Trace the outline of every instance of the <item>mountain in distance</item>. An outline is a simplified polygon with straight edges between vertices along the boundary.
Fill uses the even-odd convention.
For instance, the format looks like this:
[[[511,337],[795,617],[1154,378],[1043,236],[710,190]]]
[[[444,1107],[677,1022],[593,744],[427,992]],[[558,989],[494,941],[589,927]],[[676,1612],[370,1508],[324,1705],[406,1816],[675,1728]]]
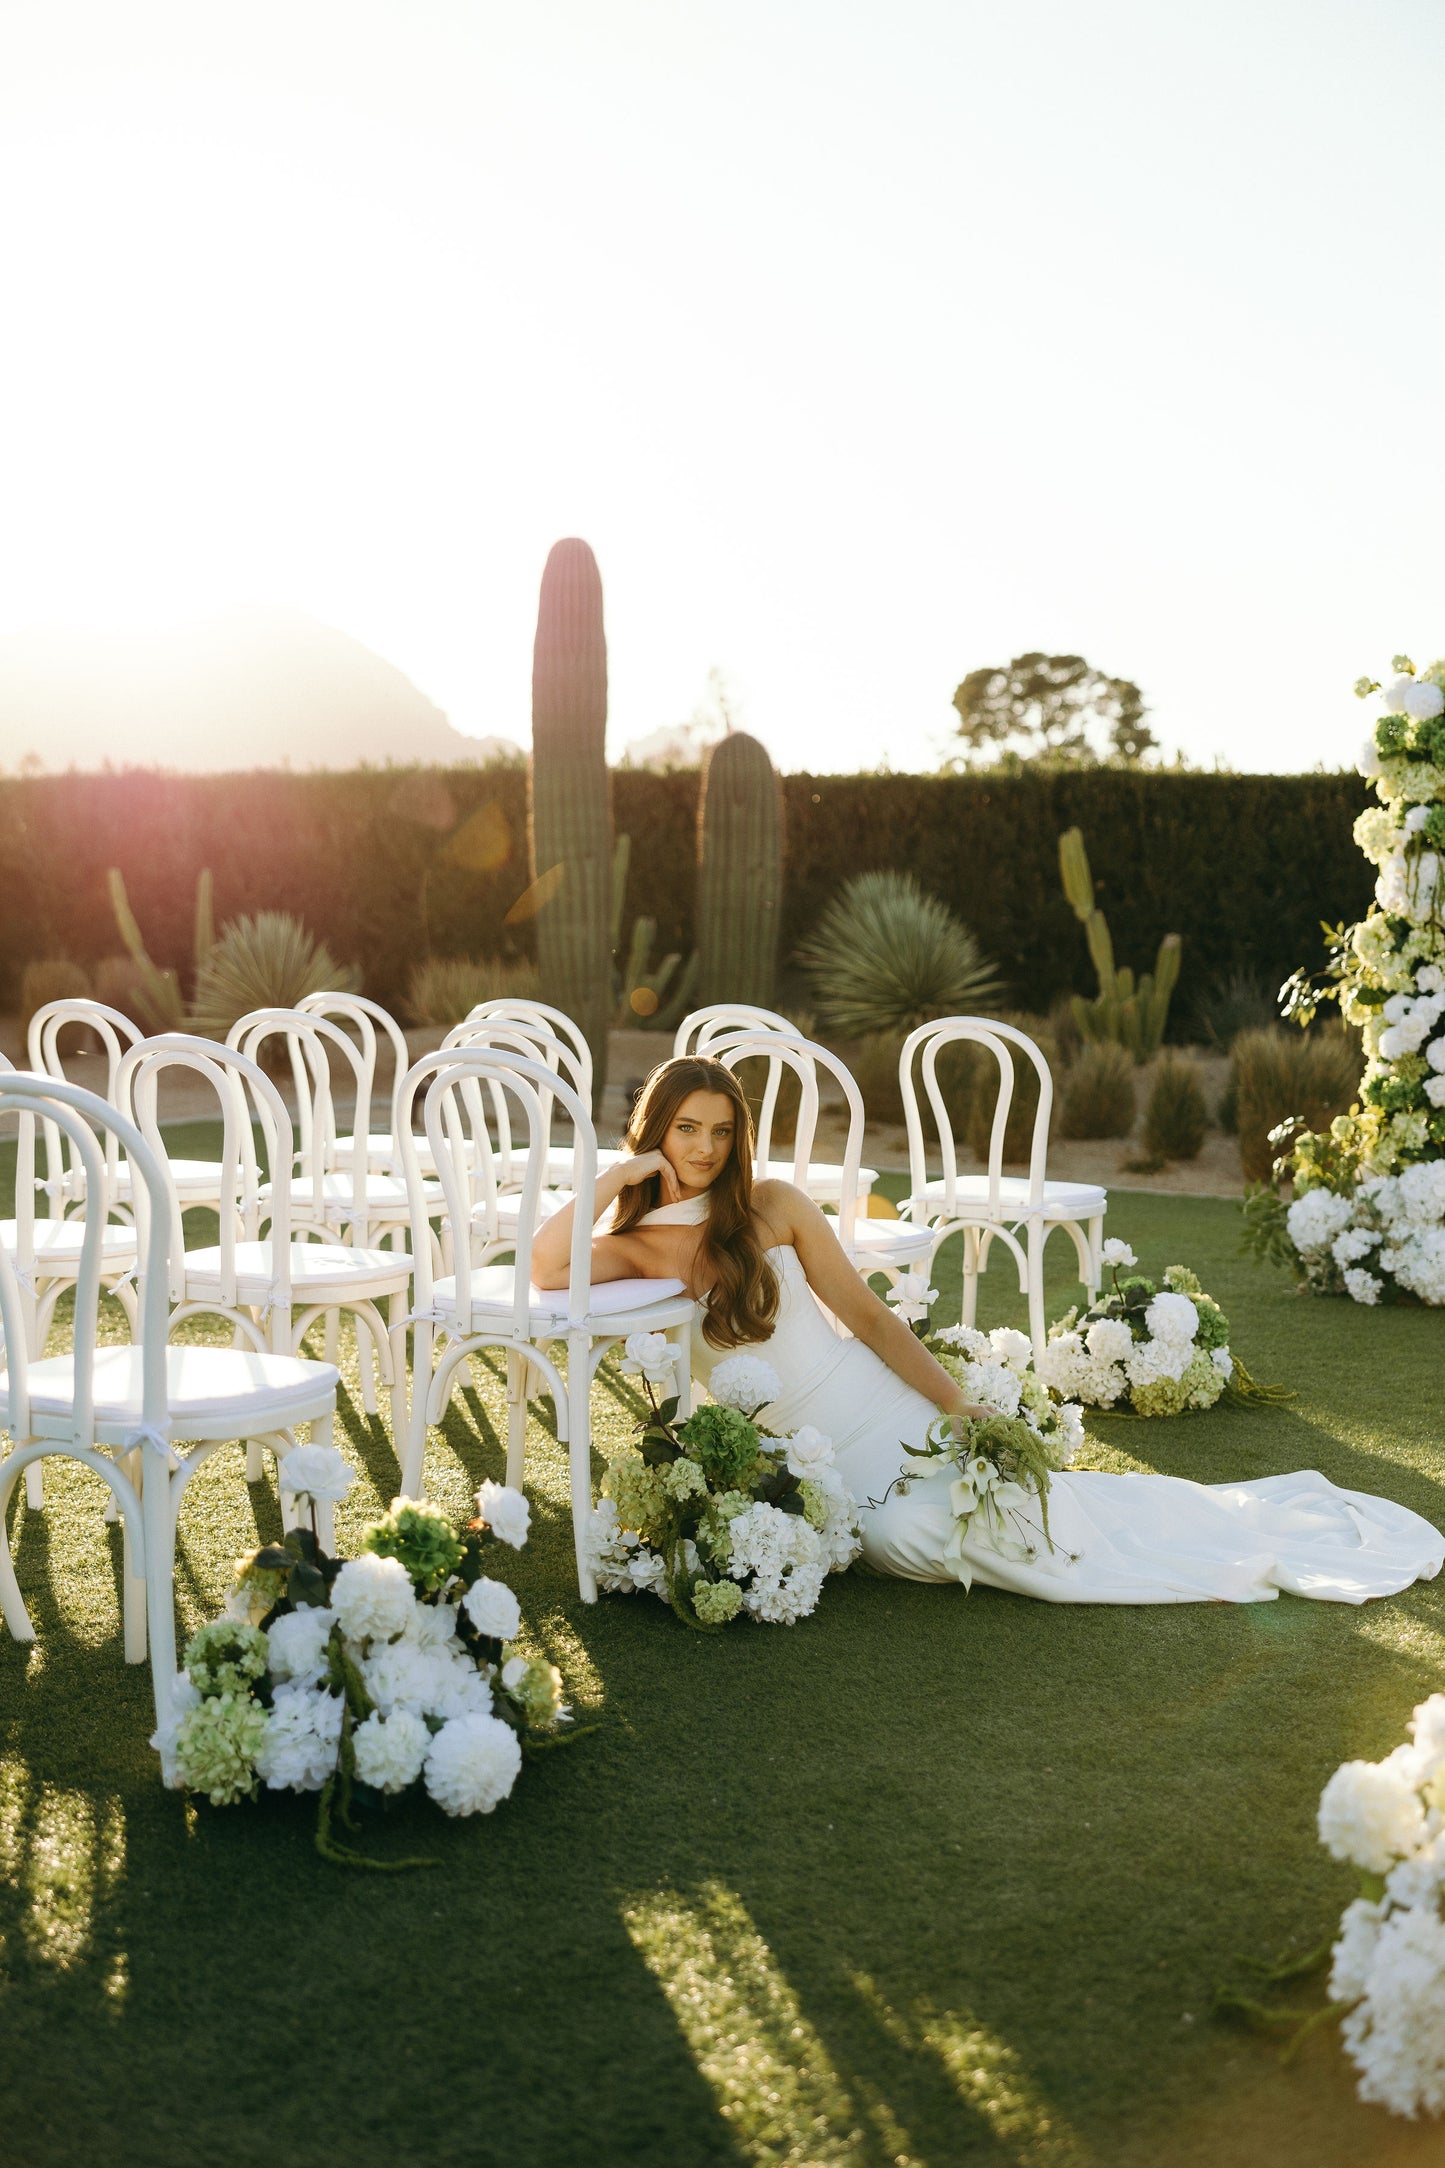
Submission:
[[[365,764],[469,765],[525,756],[511,739],[466,737],[399,669],[346,633],[291,610],[256,607],[162,634],[20,632],[0,637],[0,771],[153,767],[192,772],[220,772],[259,768],[340,769]]]

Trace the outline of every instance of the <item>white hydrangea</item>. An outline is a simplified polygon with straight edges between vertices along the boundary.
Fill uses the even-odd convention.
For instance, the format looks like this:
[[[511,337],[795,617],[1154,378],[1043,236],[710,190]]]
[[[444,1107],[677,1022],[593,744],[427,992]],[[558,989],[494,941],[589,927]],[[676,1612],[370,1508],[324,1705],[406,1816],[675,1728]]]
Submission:
[[[991,1345],[989,1336],[975,1327],[961,1324],[956,1326],[941,1328],[935,1336],[941,1346],[975,1358],[986,1353]]]
[[[521,1549],[528,1539],[530,1508],[524,1495],[514,1487],[498,1484],[487,1478],[476,1492],[477,1515],[499,1540],[515,1549]]]
[[[1382,1874],[1424,1840],[1426,1832],[1424,1810],[1408,1769],[1401,1764],[1399,1749],[1380,1763],[1352,1759],[1338,1767],[1322,1791],[1317,1818],[1319,1839],[1333,1857],[1350,1862],[1368,1872]]]
[[[1365,1306],[1373,1306],[1379,1304],[1384,1283],[1364,1268],[1352,1267],[1345,1270],[1343,1276],[1347,1292],[1354,1301]]]
[[[383,1713],[389,1713],[394,1707],[407,1706],[425,1712],[432,1697],[435,1655],[410,1639],[403,1637],[393,1642],[379,1644],[362,1660],[361,1671],[369,1696]]]
[[[1186,1340],[1166,1340],[1155,1338],[1136,1343],[1124,1369],[1131,1387],[1147,1386],[1165,1379],[1177,1381],[1182,1378],[1194,1355],[1192,1343]]]
[[[1408,715],[1409,711],[1404,703],[1415,688],[1414,675],[1399,674],[1384,687],[1381,692],[1382,709],[1384,714]]]
[[[359,1643],[392,1639],[404,1631],[416,1606],[411,1581],[405,1567],[396,1559],[367,1553],[342,1565],[331,1590],[331,1605],[347,1639]]]
[[[1347,1228],[1333,1243],[1331,1253],[1341,1269],[1357,1263],[1379,1244],[1381,1238],[1378,1231],[1362,1228]]]
[[[1339,1937],[1333,1946],[1329,1990],[1331,2001],[1354,2002],[1366,1992],[1386,1908],[1383,1902],[1374,1902],[1361,1898],[1348,1905],[1341,1919]]]
[[[743,1605],[750,1615],[765,1623],[790,1624],[812,1612],[820,1596],[825,1568],[818,1536],[804,1518],[758,1501],[736,1516],[730,1524],[731,1545],[728,1572],[741,1583],[753,1578],[743,1591]]]
[[[1090,1324],[1084,1336],[1084,1343],[1090,1356],[1100,1363],[1123,1363],[1133,1353],[1134,1338],[1130,1327],[1120,1319],[1102,1318]]]
[[[782,1392],[782,1382],[775,1369],[759,1357],[745,1353],[737,1353],[724,1358],[714,1366],[708,1384],[709,1393],[716,1404],[737,1409],[750,1416],[778,1399]]]
[[[343,1716],[343,1699],[324,1689],[290,1682],[277,1685],[256,1760],[256,1771],[270,1790],[319,1791],[336,1768]]]
[[[332,1609],[304,1606],[276,1618],[268,1630],[268,1666],[275,1680],[314,1684],[327,1666],[326,1650],[336,1615]]]
[[[1061,1464],[1066,1467],[1071,1466],[1085,1442],[1085,1427],[1083,1409],[1078,1403],[1065,1401],[1057,1409],[1059,1432],[1056,1448]]]
[[[1148,1331],[1155,1339],[1183,1346],[1193,1341],[1198,1325],[1198,1312],[1195,1305],[1187,1295],[1171,1292],[1161,1292],[1155,1296],[1146,1309],[1145,1320]]]
[[[461,1607],[476,1630],[481,1634],[507,1640],[514,1639],[520,1628],[521,1615],[519,1602],[513,1590],[504,1583],[482,1576],[466,1591]]]
[[[1235,1366],[1230,1350],[1226,1347],[1218,1347],[1210,1350],[1210,1360],[1221,1373],[1226,1383],[1232,1378]]]
[[[1429,721],[1440,715],[1445,709],[1445,694],[1438,685],[1427,680],[1412,681],[1402,696],[1401,712],[1417,721]]]
[[[1288,1208],[1287,1227],[1290,1240],[1301,1253],[1326,1250],[1351,1221],[1353,1208],[1350,1200],[1323,1188],[1315,1188],[1296,1198]]]
[[[389,1795],[400,1792],[418,1780],[431,1745],[432,1734],[423,1719],[406,1708],[395,1708],[388,1717],[374,1711],[353,1732],[357,1778],[363,1783]]]
[[[963,1388],[971,1400],[1011,1417],[1018,1414],[1022,1389],[1018,1374],[1001,1361],[979,1360],[966,1364],[962,1382]]]
[[[997,1327],[988,1335],[989,1343],[996,1358],[1016,1371],[1024,1371],[1032,1361],[1032,1343],[1028,1335],[1013,1328]]]
[[[1380,1928],[1369,1969],[1365,1996],[1346,2016],[1341,2027],[1344,2045],[1360,2072],[1359,2096],[1406,2117],[1445,2110],[1445,1924],[1436,1913],[1420,1907],[1393,1911]]]
[[[449,1815],[462,1816],[490,1812],[511,1793],[521,1767],[521,1748],[514,1730],[495,1716],[478,1714],[455,1718],[445,1724],[432,1741],[424,1767],[426,1788],[433,1801]]]
[[[1435,1226],[1445,1215],[1445,1158],[1415,1163],[1403,1169],[1397,1179],[1399,1205],[1404,1217],[1423,1226]]]

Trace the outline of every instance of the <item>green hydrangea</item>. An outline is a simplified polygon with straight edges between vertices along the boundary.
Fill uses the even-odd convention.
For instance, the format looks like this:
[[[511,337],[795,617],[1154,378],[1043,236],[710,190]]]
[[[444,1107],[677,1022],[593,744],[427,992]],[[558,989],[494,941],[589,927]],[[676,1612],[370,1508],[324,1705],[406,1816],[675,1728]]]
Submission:
[[[680,1503],[707,1493],[707,1480],[701,1465],[684,1455],[671,1464],[664,1472],[664,1486],[670,1498]]]
[[[1376,749],[1383,758],[1388,759],[1396,756],[1405,751],[1410,741],[1411,727],[1409,719],[1400,715],[1391,714],[1382,717],[1377,723],[1375,731]]]
[[[612,1498],[616,1505],[619,1526],[640,1536],[645,1543],[663,1541],[670,1525],[669,1503],[663,1469],[646,1464],[639,1453],[628,1451],[610,1460],[601,1486],[603,1494]]]
[[[556,1724],[563,1702],[563,1680],[558,1668],[541,1658],[526,1658],[514,1642],[503,1647],[502,1685],[509,1697],[522,1709],[531,1725],[540,1729]]]
[[[731,1580],[721,1580],[716,1582],[700,1581],[694,1585],[692,1593],[693,1608],[700,1622],[710,1625],[727,1623],[739,1613],[742,1603],[742,1593],[738,1584]]]
[[[225,1692],[203,1700],[185,1714],[176,1732],[175,1757],[178,1771],[187,1789],[207,1794],[214,1805],[228,1805],[257,1792],[254,1763],[265,1733],[266,1711],[248,1695]]]
[[[387,1514],[365,1530],[361,1550],[400,1561],[420,1595],[437,1592],[460,1565],[465,1552],[450,1518],[426,1503],[398,1497]]]
[[[691,1455],[702,1466],[711,1486],[730,1490],[751,1472],[759,1453],[759,1434],[754,1424],[737,1409],[707,1404],[696,1410],[676,1433]]]
[[[726,1568],[731,1558],[730,1523],[754,1502],[746,1493],[735,1491],[712,1497],[707,1511],[696,1532],[695,1540],[701,1553],[717,1567]]]
[[[1133,1275],[1119,1282],[1119,1294],[1126,1305],[1137,1303],[1146,1304],[1152,1300],[1157,1290],[1154,1282],[1143,1275]]]
[[[1187,1392],[1189,1406],[1198,1409],[1209,1408],[1220,1396],[1226,1382],[1221,1371],[1210,1359],[1208,1353],[1200,1351],[1192,1358],[1179,1383]]]
[[[189,1639],[183,1663],[193,1684],[206,1697],[249,1696],[251,1684],[266,1672],[268,1661],[268,1636],[254,1625],[222,1618],[204,1625]]]
[[[1141,1416],[1173,1416],[1182,1413],[1189,1401],[1189,1391],[1184,1379],[1176,1380],[1163,1377],[1132,1387],[1132,1399],[1135,1410]]]
[[[259,1566],[259,1550],[235,1560],[233,1592],[244,1592],[249,1600],[253,1624],[257,1622],[286,1595],[290,1570]]]
[[[828,1500],[826,1494],[817,1483],[806,1478],[800,1481],[799,1491],[804,1509],[804,1516],[813,1528],[820,1531],[825,1527],[828,1516]]]
[[[1202,1293],[1200,1278],[1189,1268],[1178,1264],[1167,1268],[1163,1274],[1164,1285],[1173,1292],[1180,1293],[1192,1298]]]
[[[1195,1337],[1197,1347],[1207,1353],[1214,1348],[1227,1346],[1229,1338],[1229,1325],[1225,1314],[1211,1298],[1204,1294],[1193,1297],[1198,1315],[1198,1324]]]

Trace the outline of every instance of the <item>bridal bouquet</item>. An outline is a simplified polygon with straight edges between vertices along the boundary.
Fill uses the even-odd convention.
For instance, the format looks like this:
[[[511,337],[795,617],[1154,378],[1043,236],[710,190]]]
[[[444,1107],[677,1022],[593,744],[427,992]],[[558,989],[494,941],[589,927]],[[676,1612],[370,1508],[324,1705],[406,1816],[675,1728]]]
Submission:
[[[476,1516],[460,1526],[425,1502],[402,1497],[364,1533],[360,1556],[347,1562],[325,1555],[315,1533],[315,1502],[344,1496],[355,1472],[334,1448],[304,1446],[284,1457],[281,1482],[313,1519],[239,1561],[225,1613],[190,1637],[167,1720],[153,1738],[166,1784],[204,1794],[218,1807],[256,1796],[261,1788],[320,1794],[317,1847],[328,1859],[368,1866],[396,1864],[366,1859],[332,1837],[332,1813],[350,1828],[353,1786],[392,1796],[420,1783],[441,1810],[452,1817],[491,1812],[511,1792],[521,1767],[522,1747],[566,1721],[559,1672],[516,1647],[522,1617],[514,1591],[482,1570],[496,1544],[519,1549],[528,1538],[529,1506],[519,1491],[487,1481],[478,1491]]]
[[[1039,1368],[1044,1383],[1054,1391],[1100,1408],[1130,1409],[1139,1416],[1169,1416],[1210,1407],[1219,1399],[1239,1369],[1230,1351],[1228,1320],[1191,1271],[1179,1265],[1165,1270],[1161,1285],[1138,1273],[1121,1279],[1120,1268],[1133,1268],[1138,1261],[1126,1242],[1111,1239],[1103,1245],[1102,1259],[1110,1271],[1114,1289],[1081,1314],[1076,1307],[1052,1326]]]
[[[1051,1474],[1071,1465],[1085,1439],[1081,1407],[1057,1400],[1033,1367],[1031,1342],[1026,1334],[1003,1326],[988,1334],[961,1324],[925,1337],[925,1345],[971,1399],[998,1411],[984,1420],[940,1416],[930,1428],[923,1447],[903,1445],[910,1457],[954,1468],[950,1500],[956,1523],[944,1551],[967,1590],[973,1577],[962,1554],[969,1534],[986,1533],[992,1547],[1003,1555],[1026,1560],[1036,1556],[1041,1543],[1050,1548],[1047,1501]],[[895,1486],[906,1495],[914,1478],[904,1475]]]
[[[780,1439],[759,1429],[756,1417],[782,1391],[779,1377],[764,1361],[744,1353],[716,1364],[710,1383],[712,1399],[679,1424],[677,1397],[658,1400],[653,1388],[671,1378],[672,1350],[661,1334],[639,1334],[627,1340],[625,1369],[642,1377],[652,1412],[639,1426],[639,1444],[610,1460],[590,1526],[591,1553],[600,1587],[615,1592],[651,1591],[690,1625],[717,1630],[741,1613],[763,1623],[791,1624],[815,1610],[826,1574],[847,1569],[862,1547],[855,1506],[834,1466],[831,1442],[810,1425]]]

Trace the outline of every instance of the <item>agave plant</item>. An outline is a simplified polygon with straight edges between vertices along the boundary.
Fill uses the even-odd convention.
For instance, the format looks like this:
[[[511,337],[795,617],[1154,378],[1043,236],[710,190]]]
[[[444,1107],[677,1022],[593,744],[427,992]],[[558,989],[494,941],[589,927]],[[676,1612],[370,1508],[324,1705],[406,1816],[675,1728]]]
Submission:
[[[905,1033],[934,1017],[975,1012],[996,1000],[1002,989],[996,969],[980,950],[973,934],[939,900],[924,893],[911,875],[874,871],[849,880],[829,905],[811,939],[799,951],[826,1026],[846,1037],[882,1033]]]
[[[448,957],[427,959],[413,966],[408,987],[408,1009],[415,1024],[450,1027],[463,1020],[478,1003],[495,998],[536,999],[539,995],[539,973],[531,961],[510,962],[495,958]]]
[[[351,967],[338,967],[325,944],[316,940],[299,921],[287,913],[263,912],[229,921],[208,952],[198,975],[192,1022],[194,1029],[220,1037],[247,1012],[260,1007],[292,1007],[307,994],[324,990],[358,991],[361,975]]]

